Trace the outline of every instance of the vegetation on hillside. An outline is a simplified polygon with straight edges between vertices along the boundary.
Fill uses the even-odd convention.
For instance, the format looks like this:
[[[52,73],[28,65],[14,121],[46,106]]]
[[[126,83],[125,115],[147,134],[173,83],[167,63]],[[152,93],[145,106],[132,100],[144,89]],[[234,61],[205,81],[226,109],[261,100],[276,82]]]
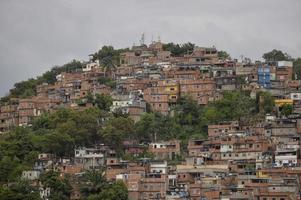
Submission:
[[[31,97],[36,95],[36,87],[41,84],[44,83],[52,84],[55,83],[57,75],[63,72],[68,72],[68,73],[72,72],[81,71],[84,65],[85,64],[77,60],[72,60],[72,61],[61,66],[56,66],[42,75],[35,78],[31,78],[25,81],[22,81],[14,84],[14,86],[6,97],[2,97],[0,101],[2,104],[9,101],[10,98],[24,98]],[[101,67],[104,67],[106,72],[111,70],[119,65],[120,53],[125,51],[129,49],[115,49],[111,46],[103,46],[100,50],[92,55],[94,60],[99,59]],[[115,83],[114,81],[107,79],[109,80],[100,80],[100,82],[105,82],[109,87],[114,87]]]
[[[65,157],[69,158],[74,156],[74,148],[82,146],[92,146],[98,143],[104,143],[115,148],[120,156],[124,155],[123,148],[123,141],[128,140],[136,140],[139,142],[150,142],[156,140],[161,140],[178,139],[182,141],[183,151],[189,138],[207,138],[207,125],[216,123],[225,120],[236,120],[244,118],[250,118],[258,112],[258,105],[255,100],[251,99],[247,93],[236,91],[233,92],[225,92],[223,99],[209,104],[208,106],[200,106],[188,96],[181,98],[177,105],[173,109],[173,114],[166,116],[159,113],[152,112],[146,113],[142,116],[140,121],[135,124],[131,119],[126,116],[114,115],[108,112],[106,106],[79,111],[64,109],[59,110],[53,113],[46,113],[35,119],[31,127],[17,127],[7,134],[1,135],[0,142],[0,186],[0,197],[4,195],[18,195],[19,190],[24,190],[25,194],[30,185],[19,187],[20,177],[22,171],[31,169],[38,154],[42,152],[54,154],[58,157]],[[70,193],[70,187],[68,178],[64,179],[58,179],[56,172],[50,172],[41,176],[41,181],[50,187],[55,191],[52,199],[65,199]],[[115,183],[111,186],[104,182],[106,190],[93,193],[88,199],[98,199],[104,195],[114,195],[121,199],[125,198],[126,188],[120,183]],[[35,199],[34,192],[30,197],[29,198]],[[289,109],[285,109],[285,114],[287,114]],[[10,187],[4,186],[10,182]],[[115,191],[125,191],[120,193]],[[263,110],[270,111],[268,108]]]

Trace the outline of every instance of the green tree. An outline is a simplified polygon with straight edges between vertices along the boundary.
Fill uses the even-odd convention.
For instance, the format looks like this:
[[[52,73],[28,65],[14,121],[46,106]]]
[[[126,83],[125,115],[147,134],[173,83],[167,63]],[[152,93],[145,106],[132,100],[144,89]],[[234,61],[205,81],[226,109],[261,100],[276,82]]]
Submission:
[[[13,183],[8,186],[3,186],[5,185],[0,186],[0,199],[3,200],[41,200],[38,189],[30,184],[30,182],[25,180],[18,180],[18,181]]]
[[[96,105],[99,109],[109,111],[111,106],[112,106],[113,100],[111,96],[109,95],[100,94],[96,94],[95,105],[96,103]]]
[[[74,139],[69,135],[65,133],[62,133],[58,131],[55,130],[51,132],[53,133],[47,134],[44,136],[43,145],[43,151],[46,152],[54,154],[60,156],[68,155],[72,155],[73,154],[74,144]]]
[[[59,177],[59,173],[51,170],[46,172],[41,175],[40,179],[44,188],[49,187],[51,191],[49,199],[52,200],[60,200],[69,199],[72,187],[71,186],[67,177],[61,178]]]
[[[264,111],[266,113],[271,113],[273,110],[275,104],[274,101],[274,97],[270,94],[272,93],[266,92],[259,92],[257,95],[256,102],[257,100],[258,111],[261,112],[259,111]]]
[[[110,78],[102,77],[98,79],[98,83],[101,84],[107,85],[108,86],[112,88],[115,88],[116,86],[116,81],[115,81]]]
[[[25,98],[30,97],[36,95],[36,89],[37,83],[38,83],[36,79],[31,78],[26,81],[18,82],[20,83],[15,83],[14,88],[10,90],[10,97],[19,98],[17,97]]]
[[[229,54],[225,51],[218,51],[218,58],[221,59],[229,59],[230,58],[230,54]]]
[[[122,142],[126,139],[130,137],[134,132],[134,123],[132,119],[128,118],[121,117],[115,118],[113,117],[106,123],[104,128],[100,133],[106,144],[110,145],[116,149],[117,153],[121,153],[122,147]]]
[[[168,43],[163,45],[163,50],[168,51],[170,51],[172,56],[184,56],[186,54],[191,54],[193,52],[195,45],[189,42],[187,43],[185,43],[181,45],[180,44]]]
[[[169,116],[165,116],[160,113],[145,113],[137,123],[135,124],[136,130],[137,139],[144,142],[148,142],[158,140],[166,140],[173,139],[177,137],[177,133],[181,134],[181,129],[179,124],[176,123],[175,119]]]
[[[3,183],[10,183],[8,182],[13,181],[17,178],[12,176],[14,169],[16,169],[17,168],[19,163],[17,159],[16,158],[12,158],[7,156],[5,156],[1,159],[0,164],[0,182]]]
[[[127,188],[123,182],[119,182],[119,181],[111,183],[106,180],[104,176],[104,174],[102,170],[98,171],[94,170],[90,170],[85,172],[84,176],[79,179],[81,183],[80,189],[83,196],[85,198],[89,200],[128,200],[128,193]]]
[[[294,78],[298,80],[301,80],[301,58],[297,58],[293,63],[293,72],[295,76]]]
[[[198,124],[201,118],[201,108],[197,103],[197,102],[193,100],[190,96],[183,96],[185,97],[181,97],[179,101],[177,106],[175,108],[175,116],[180,124],[183,125],[194,125]]]
[[[219,122],[220,120],[221,115],[220,114],[217,108],[212,106],[205,108],[204,110],[203,119],[201,119],[207,122],[205,123],[215,124]]]
[[[128,191],[126,186],[122,181],[118,181],[111,184],[104,190],[98,195],[96,199],[101,200],[128,200]]]
[[[94,60],[98,59],[100,63],[104,69],[106,74],[107,71],[112,72],[120,63],[120,53],[126,51],[130,50],[128,49],[121,49],[115,50],[114,47],[110,46],[103,46],[97,53],[93,54],[93,60]]]
[[[256,112],[256,103],[247,93],[239,91],[230,91],[228,92],[224,92],[223,95],[223,99],[214,102],[205,107],[203,111],[202,123],[205,124],[213,124],[217,123],[221,121],[238,120],[245,120],[250,121],[250,118],[252,118]]]
[[[280,50],[273,49],[273,50],[262,55],[264,56],[262,56],[265,60],[266,61],[288,61],[292,60],[291,56],[286,53],[285,53]]]
[[[281,109],[281,114],[285,116],[287,116],[293,113],[293,105],[288,104],[284,104]]]
[[[104,174],[102,170],[98,171],[94,170],[90,170],[85,172],[84,176],[79,179],[80,183],[81,183],[80,188],[82,195],[86,198],[92,195],[92,196],[98,194],[106,187],[107,183],[106,178],[105,180]]]

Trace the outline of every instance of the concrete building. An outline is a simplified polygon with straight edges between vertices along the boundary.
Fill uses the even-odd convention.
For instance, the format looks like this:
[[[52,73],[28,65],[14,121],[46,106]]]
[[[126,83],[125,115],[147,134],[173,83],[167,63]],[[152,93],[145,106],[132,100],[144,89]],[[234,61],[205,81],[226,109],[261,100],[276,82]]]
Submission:
[[[101,149],[95,148],[85,148],[85,147],[83,148],[75,149],[75,163],[83,166],[84,169],[88,170],[95,169],[99,169],[103,167],[105,163],[105,159]]]
[[[161,160],[164,159],[169,159],[171,160],[175,158],[176,156],[176,155],[180,154],[180,141],[176,140],[172,140],[170,141],[162,142],[158,142],[150,143],[149,146],[149,152],[154,154],[155,155],[155,159]]]

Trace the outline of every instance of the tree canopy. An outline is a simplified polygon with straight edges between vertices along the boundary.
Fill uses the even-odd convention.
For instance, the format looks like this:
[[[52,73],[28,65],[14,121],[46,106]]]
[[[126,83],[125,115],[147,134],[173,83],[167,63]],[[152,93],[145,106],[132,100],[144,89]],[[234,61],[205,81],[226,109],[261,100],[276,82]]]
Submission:
[[[288,54],[287,53],[280,51],[282,50],[273,49],[272,51],[265,53],[264,53],[262,57],[264,58],[266,62],[273,61],[288,61],[292,60],[292,57]]]
[[[187,43],[181,44],[177,44],[171,43],[163,44],[163,50],[168,51],[170,51],[172,56],[184,56],[186,54],[191,54],[193,51],[195,46],[196,45],[189,42]]]
[[[298,59],[294,60],[293,65],[293,71],[295,76],[294,78],[298,80],[301,80],[301,58],[296,58]]]
[[[229,59],[230,58],[230,54],[225,51],[218,51],[218,55],[219,59]]]
[[[102,199],[109,200],[128,200],[128,193],[127,188],[123,182],[119,181],[113,183],[109,183],[105,178],[103,175],[103,171],[98,171],[90,170],[89,172],[88,170],[80,180],[81,184],[81,192],[84,198],[90,200],[104,200]]]

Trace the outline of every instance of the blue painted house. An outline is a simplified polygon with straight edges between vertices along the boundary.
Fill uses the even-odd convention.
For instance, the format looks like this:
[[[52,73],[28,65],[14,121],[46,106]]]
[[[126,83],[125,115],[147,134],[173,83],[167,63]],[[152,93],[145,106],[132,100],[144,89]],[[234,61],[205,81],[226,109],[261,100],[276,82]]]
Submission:
[[[258,67],[258,84],[263,87],[266,88],[270,88],[271,86],[271,71],[270,66],[267,65],[263,66],[262,65]]]

